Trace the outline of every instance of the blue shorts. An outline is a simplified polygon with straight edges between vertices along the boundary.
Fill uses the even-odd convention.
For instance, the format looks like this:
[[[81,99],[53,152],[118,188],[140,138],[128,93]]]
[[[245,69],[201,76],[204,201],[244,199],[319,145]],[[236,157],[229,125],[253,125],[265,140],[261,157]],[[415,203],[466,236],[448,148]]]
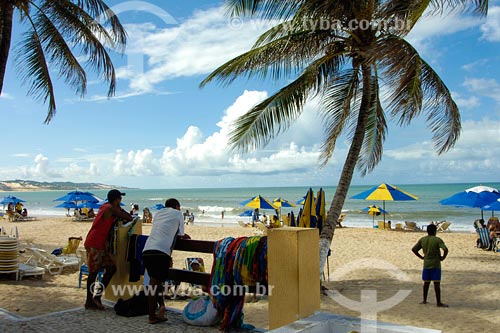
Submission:
[[[439,282],[440,280],[441,282],[441,269],[437,268],[432,269],[428,269],[424,268],[422,272],[422,280],[426,282],[435,281]]]

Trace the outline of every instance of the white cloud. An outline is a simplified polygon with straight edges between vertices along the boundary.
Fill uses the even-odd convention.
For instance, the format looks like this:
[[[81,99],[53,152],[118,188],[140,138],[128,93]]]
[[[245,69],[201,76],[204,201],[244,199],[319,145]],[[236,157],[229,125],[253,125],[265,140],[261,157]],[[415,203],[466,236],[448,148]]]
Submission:
[[[229,136],[234,120],[260,101],[267,97],[267,92],[245,91],[225,112],[224,116],[217,124],[219,130],[206,137],[197,126],[190,126],[182,137],[177,139],[176,147],[165,146],[161,157],[154,156],[151,150],[130,151],[126,154],[121,151],[117,152],[114,159],[114,173],[118,175],[133,175],[137,176],[146,175],[185,176],[211,176],[235,173],[254,174],[270,174],[300,170],[317,166],[319,153],[317,147],[300,147],[292,142],[280,149],[270,151],[258,151],[244,155],[234,154],[228,149]]]
[[[481,58],[483,59],[480,59],[464,65],[463,64],[462,69],[468,72],[470,72],[480,70],[484,68],[484,66],[489,64],[490,62],[490,60],[485,58]]]
[[[430,45],[435,37],[449,35],[472,28],[479,25],[482,22],[480,17],[462,14],[458,11],[446,11],[442,14],[432,14],[428,11],[415,26],[407,38],[411,44],[421,52],[428,56],[435,58],[437,50]]]
[[[155,91],[155,86],[163,81],[183,76],[189,76],[207,74],[225,62],[246,51],[250,48],[258,36],[272,24],[256,20],[246,21],[235,27],[231,20],[226,16],[224,8],[220,7],[202,11],[196,11],[189,19],[177,26],[160,29],[151,23],[137,24],[127,24],[126,28],[129,36],[126,53],[127,65],[118,69],[117,74],[119,78],[129,80],[129,87],[131,92],[121,94],[124,98],[135,95]]]
[[[472,109],[479,106],[481,104],[480,103],[479,99],[475,96],[471,96],[467,98],[461,96],[463,95],[457,92],[452,92],[452,96],[454,100],[457,104],[460,109]]]
[[[493,99],[498,102],[500,102],[500,83],[494,79],[478,78],[467,78],[463,84],[468,90],[472,92],[480,95],[489,97]]]
[[[500,6],[493,6],[488,9],[488,14],[486,18],[486,22],[480,27],[483,34],[482,37],[484,39],[491,42],[496,42],[500,41]]]

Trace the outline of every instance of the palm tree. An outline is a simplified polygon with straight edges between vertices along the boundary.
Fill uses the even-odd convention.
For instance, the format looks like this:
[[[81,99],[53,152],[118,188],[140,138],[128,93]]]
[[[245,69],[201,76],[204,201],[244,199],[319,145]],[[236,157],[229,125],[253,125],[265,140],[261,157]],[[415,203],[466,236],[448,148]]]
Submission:
[[[234,150],[247,151],[263,146],[291,125],[302,113],[304,104],[312,97],[318,97],[325,135],[321,150],[321,162],[324,166],[332,156],[337,139],[344,133],[350,136],[351,143],[320,239],[320,266],[322,272],[340,213],[356,166],[363,176],[374,169],[381,159],[387,127],[387,115],[401,125],[408,125],[416,117],[424,114],[433,136],[433,142],[438,153],[442,154],[454,146],[461,130],[460,113],[447,87],[435,71],[404,38],[427,9],[442,11],[447,5],[486,14],[488,1],[433,0],[349,1],[299,0],[284,1],[272,0],[226,0],[230,14],[263,18],[281,22],[260,36],[249,51],[227,62],[213,72],[201,83],[201,87],[214,80],[227,85],[240,76],[285,79],[294,78],[291,82],[237,119],[229,140]],[[388,93],[381,98],[381,86],[387,87]]]
[[[48,112],[44,123],[49,123],[56,112],[56,104],[54,86],[51,72],[55,71],[81,97],[85,96],[87,83],[86,72],[78,57],[85,58],[85,65],[96,71],[109,85],[108,96],[114,95],[116,84],[116,79],[114,67],[107,50],[111,49],[123,51],[126,43],[126,34],[118,18],[102,0],[2,0],[0,7],[0,95],[2,91],[8,57],[11,50],[12,28],[14,13],[18,12],[21,22],[26,28],[17,53],[14,58],[14,62],[24,81],[29,85],[28,94],[45,103],[48,99]]]

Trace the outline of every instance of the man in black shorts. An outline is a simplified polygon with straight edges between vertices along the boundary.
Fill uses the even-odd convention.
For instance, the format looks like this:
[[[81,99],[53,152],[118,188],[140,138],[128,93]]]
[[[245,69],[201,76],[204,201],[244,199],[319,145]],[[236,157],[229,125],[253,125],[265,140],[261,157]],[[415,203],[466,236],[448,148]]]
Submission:
[[[158,211],[153,220],[153,225],[142,254],[144,265],[150,277],[148,299],[148,311],[149,315],[148,320],[150,324],[154,324],[165,321],[165,306],[163,300],[163,285],[168,277],[168,271],[172,264],[171,254],[177,237],[189,239],[189,236],[184,234],[184,223],[183,216],[180,210],[180,203],[175,199],[168,199],[165,203],[165,208]]]

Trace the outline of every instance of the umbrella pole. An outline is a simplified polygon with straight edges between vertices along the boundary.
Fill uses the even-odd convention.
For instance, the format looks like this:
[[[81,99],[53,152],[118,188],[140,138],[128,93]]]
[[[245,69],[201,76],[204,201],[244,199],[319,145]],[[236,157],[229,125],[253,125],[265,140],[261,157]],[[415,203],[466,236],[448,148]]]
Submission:
[[[483,211],[481,208],[481,219],[483,219],[484,221]]]
[[[384,213],[383,211],[384,221],[384,230],[385,228],[385,223],[386,219],[385,212],[385,200],[383,200],[383,207]]]

